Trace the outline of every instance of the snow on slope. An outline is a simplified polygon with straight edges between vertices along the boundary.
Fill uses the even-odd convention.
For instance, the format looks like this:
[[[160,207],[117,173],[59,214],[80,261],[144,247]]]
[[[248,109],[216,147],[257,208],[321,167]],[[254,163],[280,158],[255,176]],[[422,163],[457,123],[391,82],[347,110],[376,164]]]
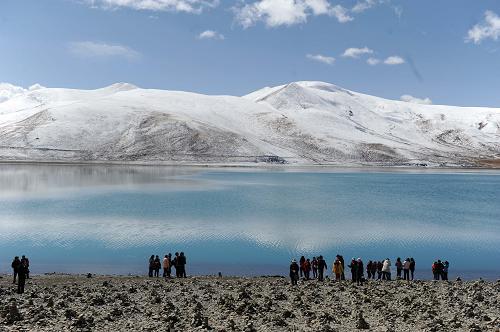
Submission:
[[[207,163],[282,162],[301,164],[384,165],[473,165],[479,159],[494,159],[500,157],[500,109],[421,105],[389,100],[357,93],[324,82],[296,82],[285,85],[260,90],[243,97],[225,96],[209,96],[186,92],[141,89],[129,84],[121,83],[95,90],[52,89],[40,87],[32,90],[17,91],[0,104],[0,160],[127,161]]]

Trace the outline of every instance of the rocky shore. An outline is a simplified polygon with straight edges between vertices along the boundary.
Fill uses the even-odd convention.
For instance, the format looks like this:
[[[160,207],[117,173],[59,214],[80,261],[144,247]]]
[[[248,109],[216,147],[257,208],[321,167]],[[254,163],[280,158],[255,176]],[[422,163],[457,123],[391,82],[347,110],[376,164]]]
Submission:
[[[352,331],[360,329],[375,331],[500,331],[500,282],[473,281],[463,282],[447,282],[417,281],[409,283],[401,281],[375,281],[356,286],[347,281],[339,283],[310,281],[302,282],[296,287],[290,286],[288,279],[276,277],[242,278],[195,277],[184,279],[157,279],[141,277],[56,275],[35,276],[28,281],[25,294],[18,295],[9,275],[0,279],[0,331],[249,331]]]

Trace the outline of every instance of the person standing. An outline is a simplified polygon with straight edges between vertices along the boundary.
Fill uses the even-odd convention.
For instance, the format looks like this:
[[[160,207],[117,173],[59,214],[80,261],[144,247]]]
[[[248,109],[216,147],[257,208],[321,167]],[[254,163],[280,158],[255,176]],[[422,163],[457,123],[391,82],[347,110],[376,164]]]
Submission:
[[[317,261],[316,257],[313,257],[311,265],[313,274],[313,278],[316,279],[318,278],[318,259]]]
[[[377,271],[377,262],[375,261],[372,262],[371,271],[371,276],[373,280],[375,279],[375,275]]]
[[[165,255],[163,261],[163,278],[167,278],[168,274],[168,270],[170,267],[170,261],[168,255]]]
[[[414,258],[410,258],[410,267],[411,279],[413,282],[414,278],[415,264],[415,262]]]
[[[301,256],[300,260],[299,261],[300,276],[301,278],[305,276],[304,271],[304,265],[306,260],[304,256]]]
[[[397,279],[401,279],[401,274],[403,265],[401,261],[401,259],[402,258],[398,257],[395,264],[397,271]]]
[[[15,256],[14,260],[12,261],[11,266],[13,270],[13,284],[16,284],[17,276],[18,276],[19,268],[21,264],[21,261],[20,261],[18,256]]]
[[[30,269],[29,271],[30,264],[29,260],[24,254],[21,259],[21,264],[25,264],[26,268],[26,279],[29,279],[29,275]]]
[[[364,265],[361,258],[358,258],[356,264],[356,279],[357,285],[361,285],[363,284],[364,272]]]
[[[442,274],[442,280],[448,280],[448,276],[449,262],[447,261],[445,261],[443,265]]]
[[[176,277],[179,278],[179,270],[180,272],[179,263],[179,253],[177,252],[173,255],[175,255],[174,259],[171,261],[173,268],[174,266]]]
[[[18,286],[17,293],[19,294],[23,294],[24,292],[26,280],[28,272],[27,262],[24,262],[20,264],[18,268]]]
[[[383,263],[380,261],[378,261],[377,264],[377,274],[378,274],[377,278],[378,280],[385,279],[382,277],[384,277],[382,269],[383,267]]]
[[[324,277],[324,272],[327,268],[327,265],[325,260],[324,260],[322,255],[320,255],[318,261],[318,279],[319,281],[323,281]]]
[[[153,255],[151,255],[149,259],[149,271],[148,275],[149,277],[153,277],[154,267],[154,262],[155,256]]]
[[[184,253],[185,252],[181,252],[179,256],[179,265],[180,269],[179,273],[179,277],[184,278],[188,277],[187,276],[186,273],[186,269],[187,259]]]
[[[348,266],[350,269],[351,273],[351,277],[352,283],[355,283],[357,279],[357,262],[355,258],[352,258],[351,262]]]
[[[337,257],[339,260],[342,266],[341,280],[345,280],[345,264],[344,259],[342,255],[337,255]]]
[[[410,281],[410,268],[411,262],[409,258],[406,258],[403,263],[403,279],[409,281]]]
[[[391,263],[389,258],[386,258],[383,263],[383,265],[382,269],[383,275],[385,280],[391,280]]]
[[[291,262],[289,270],[291,282],[292,287],[293,286],[298,284],[299,274],[299,267],[295,259],[292,259]]]
[[[366,266],[367,278],[368,280],[371,279],[372,273],[371,275],[372,271],[372,266],[373,262],[370,260],[369,260]]]
[[[154,260],[154,275],[155,277],[159,277],[159,272],[161,268],[161,263],[160,259],[158,255],[157,254]]]
[[[337,258],[333,264],[333,272],[335,276],[335,280],[337,281],[341,281],[341,278],[343,271],[342,265],[339,259]]]
[[[433,275],[433,280],[439,280],[438,266],[438,262],[436,261],[435,260],[431,267]]]
[[[304,264],[304,269],[305,279],[308,280],[310,279],[311,264],[310,259],[307,259]]]

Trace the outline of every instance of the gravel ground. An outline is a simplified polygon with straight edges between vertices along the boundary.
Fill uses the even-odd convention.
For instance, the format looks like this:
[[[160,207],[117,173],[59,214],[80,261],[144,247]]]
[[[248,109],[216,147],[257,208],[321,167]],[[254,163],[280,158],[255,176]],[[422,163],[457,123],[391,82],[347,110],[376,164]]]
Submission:
[[[377,331],[500,331],[500,282],[472,281],[465,282],[401,281],[373,281],[357,287],[348,281],[342,283],[309,281],[301,282],[295,287],[290,286],[287,279],[279,277],[238,278],[198,277],[165,280],[141,277],[107,276],[45,275],[28,280],[25,295],[17,295],[9,275],[0,279],[0,331],[201,331],[205,330],[224,331],[351,331],[361,329]]]

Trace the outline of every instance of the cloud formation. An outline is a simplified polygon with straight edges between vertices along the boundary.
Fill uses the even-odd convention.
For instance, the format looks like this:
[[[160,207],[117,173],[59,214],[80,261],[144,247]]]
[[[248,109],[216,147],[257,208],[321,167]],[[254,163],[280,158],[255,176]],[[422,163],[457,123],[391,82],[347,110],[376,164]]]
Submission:
[[[371,57],[369,58],[368,58],[366,62],[370,65],[373,66],[374,66],[380,63],[380,59],[375,58]]]
[[[140,53],[126,46],[121,45],[117,44],[109,44],[102,42],[84,41],[79,42],[73,42],[68,44],[68,48],[71,53],[77,56],[95,58],[99,57],[103,58],[116,57],[120,57],[128,59],[135,59],[140,57]]]
[[[106,9],[127,8],[138,10],[161,11],[183,12],[190,13],[200,13],[207,8],[213,8],[219,5],[219,0],[86,0],[87,3],[94,7],[102,8]]]
[[[335,59],[334,57],[326,56],[318,54],[314,55],[310,54],[307,54],[306,57],[311,60],[323,63],[330,65],[333,65],[335,61]]]
[[[239,7],[234,8],[235,18],[238,23],[245,28],[251,27],[259,22],[263,22],[269,27],[288,26],[307,22],[309,16],[329,15],[336,18],[341,24],[352,20],[353,18],[348,15],[348,10],[339,5],[332,6],[327,0],[259,0],[252,3]]]
[[[432,100],[429,98],[428,97],[424,98],[424,99],[411,96],[412,95],[405,94],[400,97],[400,100],[406,102],[418,104],[432,105]]]
[[[208,39],[223,40],[225,39],[224,35],[212,30],[205,30],[198,35],[198,39]]]
[[[384,64],[391,65],[399,65],[405,63],[405,61],[402,57],[398,56],[389,56],[384,60]]]
[[[362,48],[350,48],[346,49],[342,55],[344,57],[358,58],[362,55],[367,54],[372,54],[373,52],[373,50],[368,48],[369,47],[364,47]]]
[[[27,92],[32,91],[33,91],[44,88],[42,85],[38,84],[38,83],[31,86],[27,89],[8,83],[4,83],[0,82],[0,103],[4,102],[18,95],[21,95]]]
[[[487,39],[491,39],[496,41],[500,36],[500,18],[497,14],[489,10],[485,12],[483,21],[473,26],[467,33],[466,42],[472,42],[475,44],[480,44],[483,40]]]

